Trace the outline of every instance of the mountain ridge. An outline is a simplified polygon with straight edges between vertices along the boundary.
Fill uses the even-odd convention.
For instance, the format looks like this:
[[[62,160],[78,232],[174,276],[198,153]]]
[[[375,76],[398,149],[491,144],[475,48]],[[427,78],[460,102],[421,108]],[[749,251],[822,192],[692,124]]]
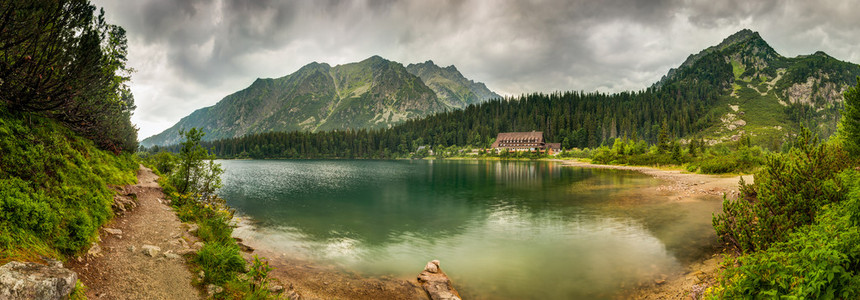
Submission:
[[[443,69],[434,64],[425,66],[421,73],[433,82],[433,87],[428,87],[420,77],[410,72],[401,64],[375,55],[361,61],[339,65],[333,67],[326,63],[312,62],[300,68],[295,72],[279,78],[259,78],[246,88],[228,95],[214,105],[196,110],[165,131],[145,139],[140,143],[146,147],[179,143],[178,130],[194,127],[202,128],[207,134],[205,140],[236,137],[247,134],[271,131],[302,131],[375,129],[386,128],[409,119],[460,108],[498,96],[482,83],[467,79],[453,66]],[[438,98],[444,92],[444,102]],[[462,93],[447,93],[454,90]]]
[[[786,58],[772,48],[758,33],[748,29],[744,29],[726,38],[718,44],[707,48],[696,54],[691,55],[677,68],[672,69],[651,88],[658,88],[672,82],[696,80],[709,80],[727,90],[710,114],[720,114],[721,122],[696,135],[707,138],[713,144],[738,139],[742,136],[747,135],[759,140],[785,140],[802,125],[812,129],[823,137],[827,137],[836,131],[842,104],[842,93],[856,83],[856,79],[860,74],[860,66],[834,58],[819,50],[812,54]]]

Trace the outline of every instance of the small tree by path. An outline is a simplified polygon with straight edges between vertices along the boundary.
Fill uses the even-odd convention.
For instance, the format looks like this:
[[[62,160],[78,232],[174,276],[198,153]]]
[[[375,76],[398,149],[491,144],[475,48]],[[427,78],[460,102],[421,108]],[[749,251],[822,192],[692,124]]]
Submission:
[[[188,195],[188,198],[204,204],[209,204],[219,200],[215,191],[221,187],[221,174],[224,172],[220,165],[214,162],[215,157],[199,144],[205,133],[196,128],[192,128],[188,131],[180,130],[180,135],[185,137],[185,141],[181,143],[182,147],[179,154],[179,166],[170,178],[171,183],[176,187],[178,193],[184,195]]]

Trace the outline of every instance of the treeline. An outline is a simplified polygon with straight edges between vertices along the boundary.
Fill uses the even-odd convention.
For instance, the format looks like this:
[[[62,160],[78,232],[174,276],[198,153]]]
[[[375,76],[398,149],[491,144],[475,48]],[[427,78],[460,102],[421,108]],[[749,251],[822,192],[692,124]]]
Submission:
[[[442,113],[416,120],[411,120],[389,129],[334,131],[312,133],[306,132],[276,132],[253,134],[237,138],[203,142],[204,146],[220,157],[285,158],[351,158],[355,157],[386,158],[406,155],[423,145],[439,148],[469,145],[477,147],[489,147],[498,132],[523,131],[542,131],[547,142],[560,142],[563,148],[593,148],[612,141],[617,137],[630,137],[656,144],[663,121],[667,123],[672,136],[685,136],[708,127],[718,120],[718,116],[705,114],[721,92],[721,88],[706,83],[696,83],[683,88],[678,84],[636,92],[626,92],[614,94],[572,92],[527,95],[516,98],[496,99],[461,110]],[[165,149],[176,153],[177,146],[170,146]]]
[[[101,148],[115,152],[137,150],[137,130],[129,119],[135,106],[128,84],[131,70],[126,65],[127,46],[124,28],[106,23],[103,10],[95,16],[95,7],[86,0],[36,0],[32,1],[0,0],[0,105],[5,106],[10,112],[22,114],[36,113],[59,121],[77,133],[92,140]]]

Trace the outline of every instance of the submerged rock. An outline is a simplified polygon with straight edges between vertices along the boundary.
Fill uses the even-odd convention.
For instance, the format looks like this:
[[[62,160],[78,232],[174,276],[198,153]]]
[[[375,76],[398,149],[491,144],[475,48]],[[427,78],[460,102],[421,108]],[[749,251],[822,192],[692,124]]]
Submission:
[[[52,264],[49,266],[28,262],[24,263],[14,261],[6,264],[0,267],[0,299],[67,299],[74,288],[78,278],[76,273],[68,269]]]
[[[454,288],[451,281],[441,268],[439,260],[433,260],[426,265],[424,270],[418,277],[418,281],[424,289],[429,295],[432,300],[459,300],[461,299],[458,292]]]

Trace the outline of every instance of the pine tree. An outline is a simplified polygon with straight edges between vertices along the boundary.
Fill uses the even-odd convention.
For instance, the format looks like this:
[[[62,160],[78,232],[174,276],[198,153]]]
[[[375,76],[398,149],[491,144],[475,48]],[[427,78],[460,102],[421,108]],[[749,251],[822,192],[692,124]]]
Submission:
[[[845,108],[842,112],[842,118],[839,125],[839,136],[843,143],[844,148],[851,156],[856,157],[860,154],[860,78],[859,76],[857,85],[848,89],[844,95],[844,104]]]
[[[661,153],[664,153],[669,150],[669,146],[668,127],[666,119],[664,119],[661,126],[658,137],[658,143],[659,149]]]

